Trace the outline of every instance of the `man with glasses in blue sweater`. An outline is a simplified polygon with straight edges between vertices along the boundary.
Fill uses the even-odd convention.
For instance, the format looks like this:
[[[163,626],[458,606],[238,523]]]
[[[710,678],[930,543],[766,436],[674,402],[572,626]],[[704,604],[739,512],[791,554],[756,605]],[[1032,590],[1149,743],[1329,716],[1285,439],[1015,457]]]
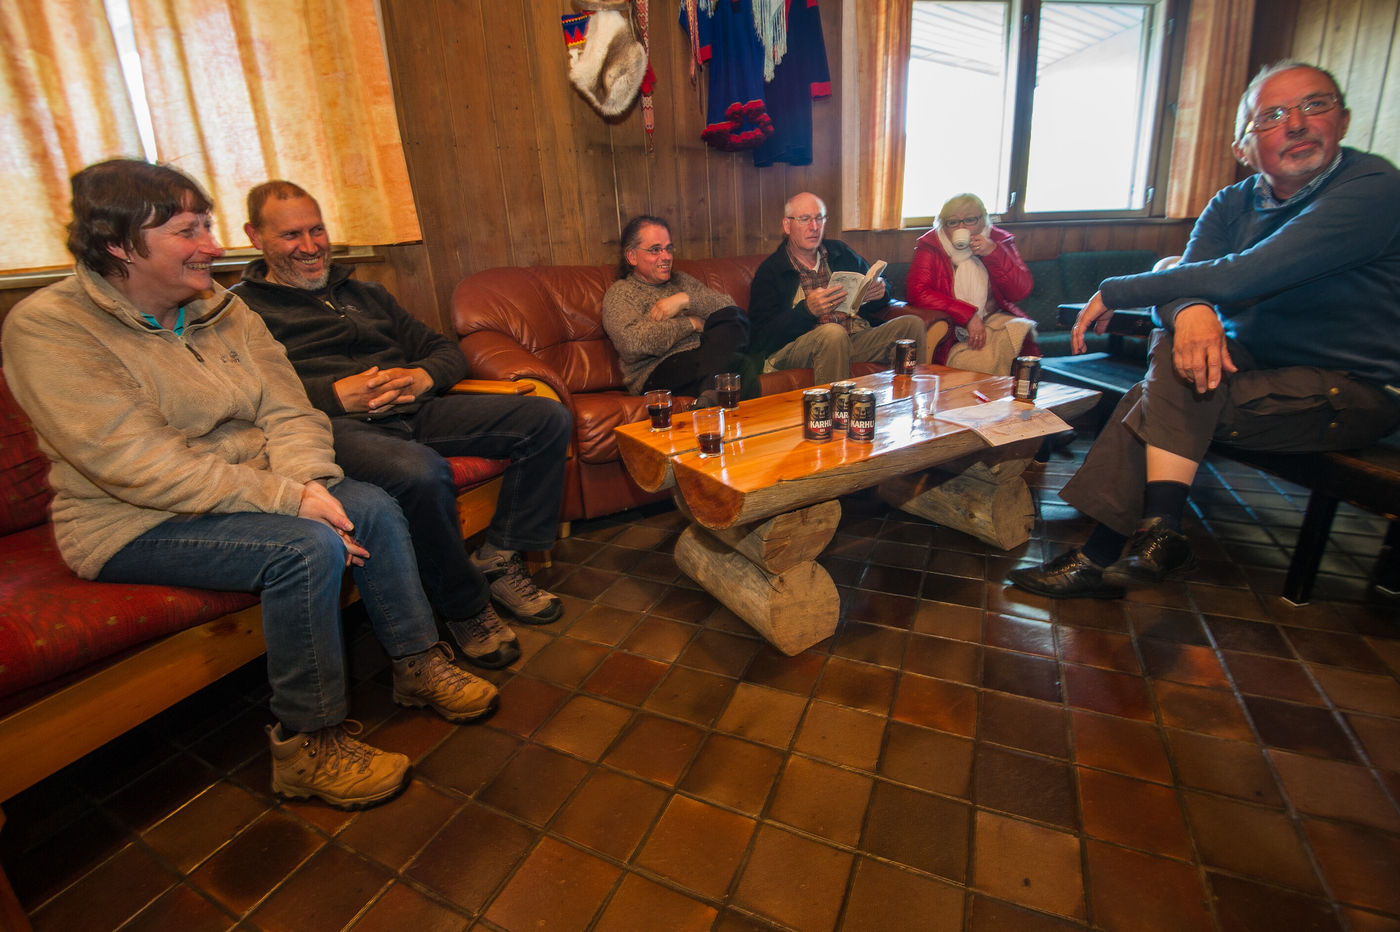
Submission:
[[[1378,156],[1339,146],[1351,119],[1340,87],[1328,71],[1293,60],[1266,67],[1247,87],[1239,106],[1233,154],[1258,174],[1218,192],[1196,223],[1180,263],[1168,269],[1106,280],[1075,323],[1072,340],[1080,353],[1089,327],[1103,333],[1113,309],[1154,305],[1162,329],[1155,331],[1146,378],[1125,395],[1078,471],[1061,492],[1063,499],[1099,522],[1084,545],[1042,566],[1014,570],[1009,577],[1016,587],[1051,597],[1119,598],[1131,587],[1150,585],[1194,569],[1197,561],[1180,524],[1194,473],[1212,441],[1260,451],[1303,452],[1354,448],[1371,444],[1400,423],[1400,171]]]

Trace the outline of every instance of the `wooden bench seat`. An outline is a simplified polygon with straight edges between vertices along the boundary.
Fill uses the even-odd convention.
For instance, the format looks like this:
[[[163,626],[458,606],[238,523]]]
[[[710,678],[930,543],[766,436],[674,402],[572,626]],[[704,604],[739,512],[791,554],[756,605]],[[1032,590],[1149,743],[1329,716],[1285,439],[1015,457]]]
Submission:
[[[30,423],[8,389],[0,369],[0,595],[0,760],[0,803],[265,653],[260,607],[254,595],[174,587],[100,583],[78,578],[61,560],[48,519],[48,462],[40,451]],[[455,456],[449,459],[459,493],[458,510],[465,537],[483,530],[490,521],[507,461]],[[28,929],[27,919],[4,873],[0,870],[0,929]],[[534,384],[465,381],[456,390],[471,392],[529,394]]]
[[[1296,604],[1306,603],[1309,599],[1338,505],[1344,502],[1391,519],[1385,543],[1393,547],[1400,543],[1400,442],[1400,436],[1393,436],[1365,450],[1294,454],[1266,454],[1215,445],[1212,449],[1240,462],[1253,466],[1310,489],[1310,495],[1284,585],[1283,597]]]

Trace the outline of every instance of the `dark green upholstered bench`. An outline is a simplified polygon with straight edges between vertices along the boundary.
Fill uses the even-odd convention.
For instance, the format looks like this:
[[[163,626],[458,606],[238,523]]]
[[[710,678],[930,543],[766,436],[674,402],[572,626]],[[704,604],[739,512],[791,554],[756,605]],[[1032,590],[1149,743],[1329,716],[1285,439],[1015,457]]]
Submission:
[[[1149,271],[1158,258],[1155,253],[1145,250],[1109,250],[1064,253],[1054,259],[1027,263],[1035,282],[1032,293],[1017,305],[1037,322],[1037,339],[1046,358],[1070,355],[1070,332],[1072,325],[1060,322],[1059,308],[1062,304],[1087,301],[1106,278]],[[1109,351],[1111,341],[1109,336],[1089,335],[1089,351]]]
[[[1035,283],[1031,294],[1016,304],[1037,323],[1037,340],[1045,356],[1066,356],[1070,354],[1070,326],[1060,323],[1058,309],[1062,303],[1086,301],[1097,289],[1100,282],[1106,278],[1149,270],[1158,258],[1155,253],[1145,250],[1069,251],[1053,259],[1026,262]],[[891,296],[899,300],[906,300],[906,284],[910,262],[890,262],[884,274]],[[1108,351],[1111,337],[1091,335],[1088,342],[1091,351]]]

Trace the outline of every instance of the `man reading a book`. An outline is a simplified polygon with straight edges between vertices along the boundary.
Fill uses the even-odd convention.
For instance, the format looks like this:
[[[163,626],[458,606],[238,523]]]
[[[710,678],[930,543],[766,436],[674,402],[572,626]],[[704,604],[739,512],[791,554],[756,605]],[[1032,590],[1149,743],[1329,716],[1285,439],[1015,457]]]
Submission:
[[[842,241],[823,238],[827,213],[825,203],[813,194],[804,192],[788,199],[783,214],[784,241],[759,267],[752,284],[749,310],[751,350],[763,354],[763,371],[811,367],[816,385],[848,378],[852,362],[891,363],[895,341],[910,338],[917,343],[917,360],[926,361],[924,322],[914,315],[898,315],[904,305],[889,298],[884,280],[877,276],[866,285],[864,293],[853,297],[835,273],[848,272],[863,276],[871,266]]]

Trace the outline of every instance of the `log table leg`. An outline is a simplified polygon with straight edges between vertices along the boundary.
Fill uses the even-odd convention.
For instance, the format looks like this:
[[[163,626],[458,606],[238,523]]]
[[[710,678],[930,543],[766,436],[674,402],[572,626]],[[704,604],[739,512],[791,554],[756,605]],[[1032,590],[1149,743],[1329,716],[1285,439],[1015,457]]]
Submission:
[[[1029,540],[1034,521],[1034,507],[1028,487],[1022,476],[1031,459],[1018,457],[991,463],[976,461],[957,474],[938,469],[888,480],[880,484],[879,493],[884,501],[903,510],[956,530],[962,531],[1003,550],[1013,549]]]
[[[756,524],[711,532],[694,523],[679,536],[674,553],[677,566],[786,655],[795,655],[835,633],[839,612],[839,598],[829,574],[813,560],[831,540],[840,517],[840,503],[831,501],[774,517]]]

